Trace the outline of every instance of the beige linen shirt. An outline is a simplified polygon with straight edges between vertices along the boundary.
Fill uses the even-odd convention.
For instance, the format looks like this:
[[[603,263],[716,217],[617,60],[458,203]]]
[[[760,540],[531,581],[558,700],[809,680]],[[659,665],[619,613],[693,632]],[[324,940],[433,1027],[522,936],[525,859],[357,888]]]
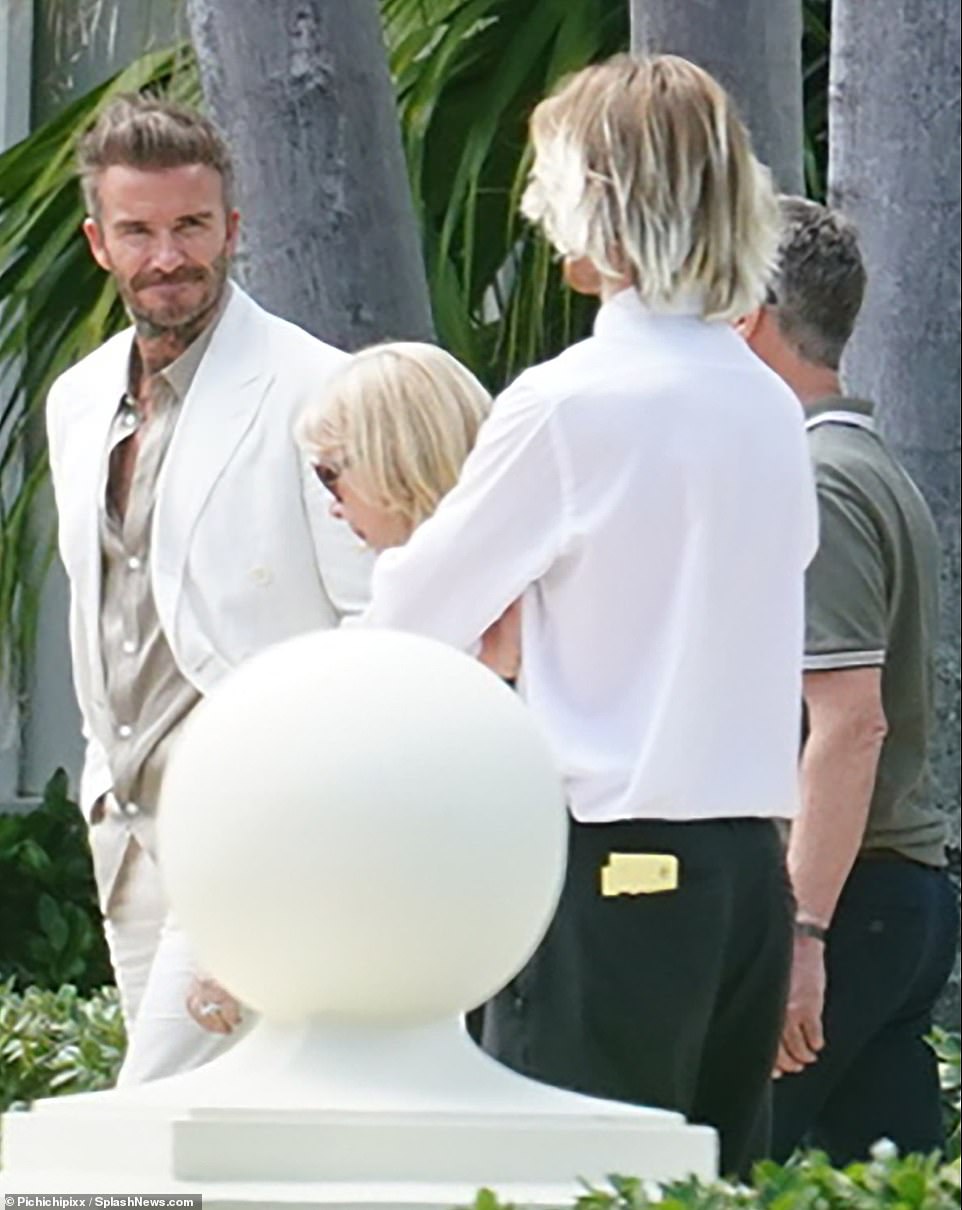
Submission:
[[[114,806],[128,817],[155,812],[163,769],[177,734],[201,695],[178,668],[158,617],[149,575],[150,537],[158,479],[185,399],[227,302],[228,290],[217,315],[200,336],[153,380],[150,417],[141,417],[131,390],[121,400],[109,434],[107,492],[100,504],[99,528],[102,558],[102,590],[100,640],[112,736],[106,750],[113,779]],[[116,508],[119,450],[136,432],[139,444],[123,515]],[[140,367],[135,344],[132,354],[130,384],[134,383]]]

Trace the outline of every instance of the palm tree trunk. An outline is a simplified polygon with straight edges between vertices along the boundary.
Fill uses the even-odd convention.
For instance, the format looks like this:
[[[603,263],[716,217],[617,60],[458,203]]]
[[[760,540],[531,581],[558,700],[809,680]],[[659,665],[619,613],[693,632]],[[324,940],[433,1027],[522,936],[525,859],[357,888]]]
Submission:
[[[938,802],[953,818],[958,843],[959,763],[960,592],[959,351],[960,199],[959,104],[960,0],[888,0],[871,19],[862,0],[834,0],[830,87],[830,200],[857,222],[869,277],[867,297],[844,369],[849,390],[876,402],[885,435],[924,493],[934,513],[943,543],[942,634],[939,663],[939,732],[933,761]]]
[[[188,16],[207,105],[233,148],[245,232],[239,264],[242,279],[261,303],[339,347],[354,349],[383,338],[429,338],[432,330],[429,301],[376,0],[188,0]]]
[[[802,80],[801,65],[802,15],[801,0],[631,0],[632,49],[637,52],[675,53],[693,61],[714,75],[732,94],[752,134],[756,155],[771,168],[778,186],[787,193],[804,192]]]

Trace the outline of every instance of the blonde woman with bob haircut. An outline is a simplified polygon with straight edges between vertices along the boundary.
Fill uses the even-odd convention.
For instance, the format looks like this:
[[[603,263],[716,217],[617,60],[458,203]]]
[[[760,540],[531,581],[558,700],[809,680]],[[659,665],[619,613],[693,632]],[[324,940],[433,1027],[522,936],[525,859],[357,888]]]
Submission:
[[[449,353],[431,344],[395,341],[363,350],[328,384],[322,396],[299,416],[296,437],[332,498],[332,515],[345,520],[366,544],[377,552],[404,544],[454,486],[491,407],[491,397],[476,377]],[[513,605],[483,634],[477,658],[504,678],[515,678],[520,663],[519,610]]]
[[[719,1130],[722,1170],[741,1173],[767,1149],[766,1107],[785,1001],[794,911],[776,823],[795,814],[805,569],[816,545],[816,508],[801,411],[791,391],[748,350],[730,322],[762,301],[779,234],[774,191],[724,90],[702,69],[673,56],[645,59],[621,57],[576,73],[535,109],[531,124],[533,167],[522,207],[563,257],[568,282],[602,300],[592,334],[552,360],[524,372],[496,402],[454,489],[405,546],[379,558],[364,624],[412,629],[466,649],[520,595],[524,661],[519,687],[553,745],[567,788],[571,819],[568,871],[556,918],[528,966],[485,1013],[485,1044],[497,1058],[533,1077],[583,1092],[676,1109]]]
[[[322,482],[334,498],[333,512],[347,521],[361,539],[377,551],[403,544],[422,521],[432,514],[443,496],[453,487],[491,406],[491,397],[475,376],[446,351],[426,343],[402,342],[374,346],[355,355],[348,364],[326,387],[323,396],[301,413],[295,434]]]

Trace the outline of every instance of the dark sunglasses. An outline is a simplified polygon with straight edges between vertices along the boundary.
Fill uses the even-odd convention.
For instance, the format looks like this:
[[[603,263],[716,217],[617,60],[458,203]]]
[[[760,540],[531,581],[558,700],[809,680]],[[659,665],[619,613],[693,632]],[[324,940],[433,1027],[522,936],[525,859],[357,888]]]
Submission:
[[[318,479],[326,490],[340,503],[341,497],[338,487],[338,481],[344,468],[321,463],[314,464],[314,471]]]

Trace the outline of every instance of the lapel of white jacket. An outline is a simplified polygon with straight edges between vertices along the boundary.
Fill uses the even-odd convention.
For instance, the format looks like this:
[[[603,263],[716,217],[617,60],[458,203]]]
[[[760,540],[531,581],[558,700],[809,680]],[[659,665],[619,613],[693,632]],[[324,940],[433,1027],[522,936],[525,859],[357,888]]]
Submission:
[[[99,652],[99,623],[101,588],[101,557],[99,527],[100,508],[105,497],[108,471],[107,450],[111,426],[128,384],[129,362],[133,328],[117,335],[103,349],[93,377],[82,387],[78,397],[69,404],[69,426],[59,455],[61,484],[57,496],[77,504],[61,510],[60,525],[71,527],[65,536],[66,544],[83,555],[71,562],[74,579],[73,589],[93,647],[91,672],[97,686],[103,673]]]
[[[151,547],[157,605],[165,624],[170,628],[175,597],[182,581],[191,535],[210,493],[243,436],[252,423],[274,373],[267,356],[267,315],[236,285],[186,398],[158,482]]]

